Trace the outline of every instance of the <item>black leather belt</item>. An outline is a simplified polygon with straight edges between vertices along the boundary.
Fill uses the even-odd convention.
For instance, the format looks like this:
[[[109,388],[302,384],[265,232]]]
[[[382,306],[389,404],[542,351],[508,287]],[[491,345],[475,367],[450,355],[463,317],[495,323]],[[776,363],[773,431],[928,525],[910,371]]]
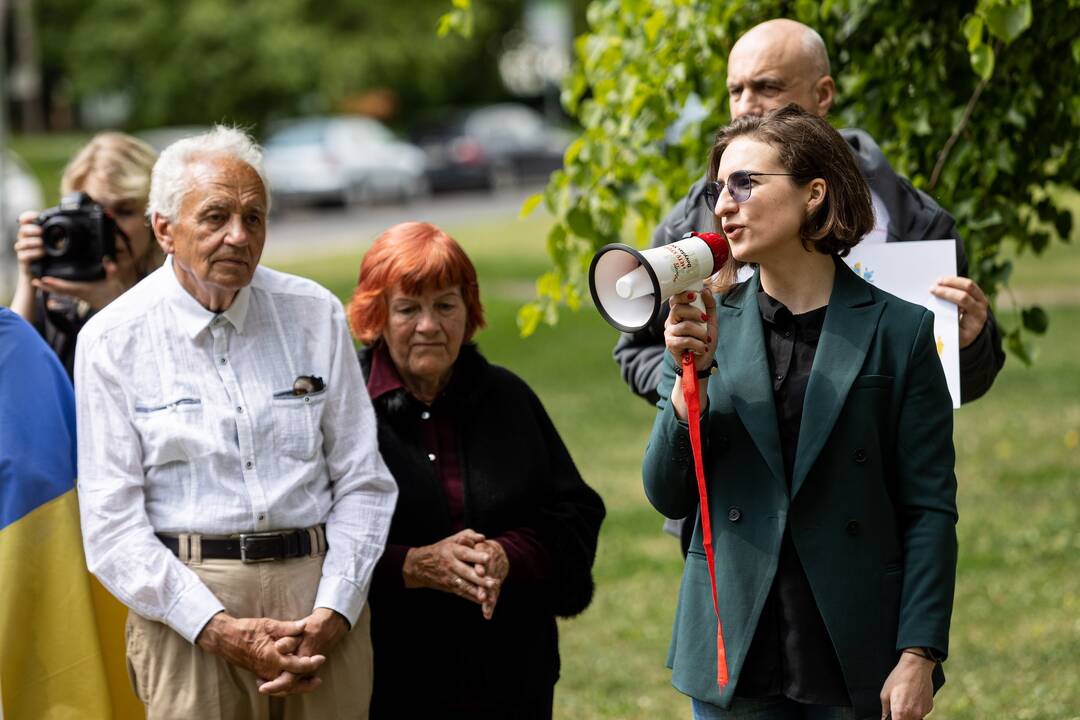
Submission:
[[[312,554],[311,538],[307,529],[285,531],[241,534],[226,538],[200,537],[201,555],[203,559],[235,559],[247,563],[264,562],[308,556]],[[180,553],[180,538],[174,535],[156,535],[168,549],[179,557]]]

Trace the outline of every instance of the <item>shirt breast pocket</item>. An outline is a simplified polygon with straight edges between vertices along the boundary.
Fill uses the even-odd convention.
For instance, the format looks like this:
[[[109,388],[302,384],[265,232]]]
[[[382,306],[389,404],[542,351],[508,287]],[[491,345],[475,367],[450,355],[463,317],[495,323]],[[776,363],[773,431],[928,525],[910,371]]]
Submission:
[[[308,460],[314,458],[321,444],[321,415],[327,392],[323,390],[298,396],[284,393],[275,394],[272,400],[273,430],[275,451],[295,459]]]
[[[163,403],[136,403],[134,414],[135,424],[142,442],[144,463],[149,466],[160,466],[175,462],[187,462],[213,453],[213,444],[205,422],[203,405],[199,398],[185,397]]]

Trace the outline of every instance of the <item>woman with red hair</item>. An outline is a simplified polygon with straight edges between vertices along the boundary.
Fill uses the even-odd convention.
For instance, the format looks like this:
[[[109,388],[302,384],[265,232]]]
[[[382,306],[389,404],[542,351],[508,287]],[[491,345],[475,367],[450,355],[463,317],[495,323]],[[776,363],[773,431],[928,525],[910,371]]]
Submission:
[[[604,506],[599,496],[585,484],[538,398],[519,377],[486,361],[470,339],[484,323],[475,268],[460,246],[439,228],[422,222],[398,224],[381,234],[363,260],[348,315],[354,334],[366,346],[358,352],[378,419],[380,451],[399,485],[399,496],[385,552],[376,569],[371,590],[372,638],[376,661],[371,718],[551,718],[553,687],[560,672],[555,617],[579,614],[590,603],[593,587],[591,571]]]

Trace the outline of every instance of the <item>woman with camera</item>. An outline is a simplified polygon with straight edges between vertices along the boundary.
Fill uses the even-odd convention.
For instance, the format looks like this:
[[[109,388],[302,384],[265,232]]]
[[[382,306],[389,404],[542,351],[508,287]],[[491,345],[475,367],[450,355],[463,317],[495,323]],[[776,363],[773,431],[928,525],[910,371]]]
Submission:
[[[145,218],[151,171],[157,154],[144,142],[123,133],[108,132],[96,135],[67,165],[61,181],[61,193],[84,192],[112,219],[102,226],[114,227],[115,252],[101,259],[105,277],[95,280],[79,281],[50,276],[48,261],[38,278],[34,266],[74,250],[54,246],[48,259],[42,232],[40,214],[32,211],[22,214],[15,248],[19,267],[19,277],[11,309],[35,326],[62,361],[70,378],[73,368],[77,334],[89,317],[134,285],[163,261],[163,255]],[[79,243],[81,233],[72,231],[71,237]]]

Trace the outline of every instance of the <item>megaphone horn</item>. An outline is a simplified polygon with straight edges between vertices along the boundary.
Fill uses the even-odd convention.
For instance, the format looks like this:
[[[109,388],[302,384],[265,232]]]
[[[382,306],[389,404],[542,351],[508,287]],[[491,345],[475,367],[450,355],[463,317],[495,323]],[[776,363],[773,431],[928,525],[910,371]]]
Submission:
[[[688,233],[677,242],[640,252],[626,244],[614,243],[602,247],[593,258],[589,273],[590,290],[596,307],[607,322],[623,332],[635,332],[645,328],[659,315],[661,303],[675,294],[702,287],[704,281],[726,262],[730,253],[726,239],[718,233]]]

